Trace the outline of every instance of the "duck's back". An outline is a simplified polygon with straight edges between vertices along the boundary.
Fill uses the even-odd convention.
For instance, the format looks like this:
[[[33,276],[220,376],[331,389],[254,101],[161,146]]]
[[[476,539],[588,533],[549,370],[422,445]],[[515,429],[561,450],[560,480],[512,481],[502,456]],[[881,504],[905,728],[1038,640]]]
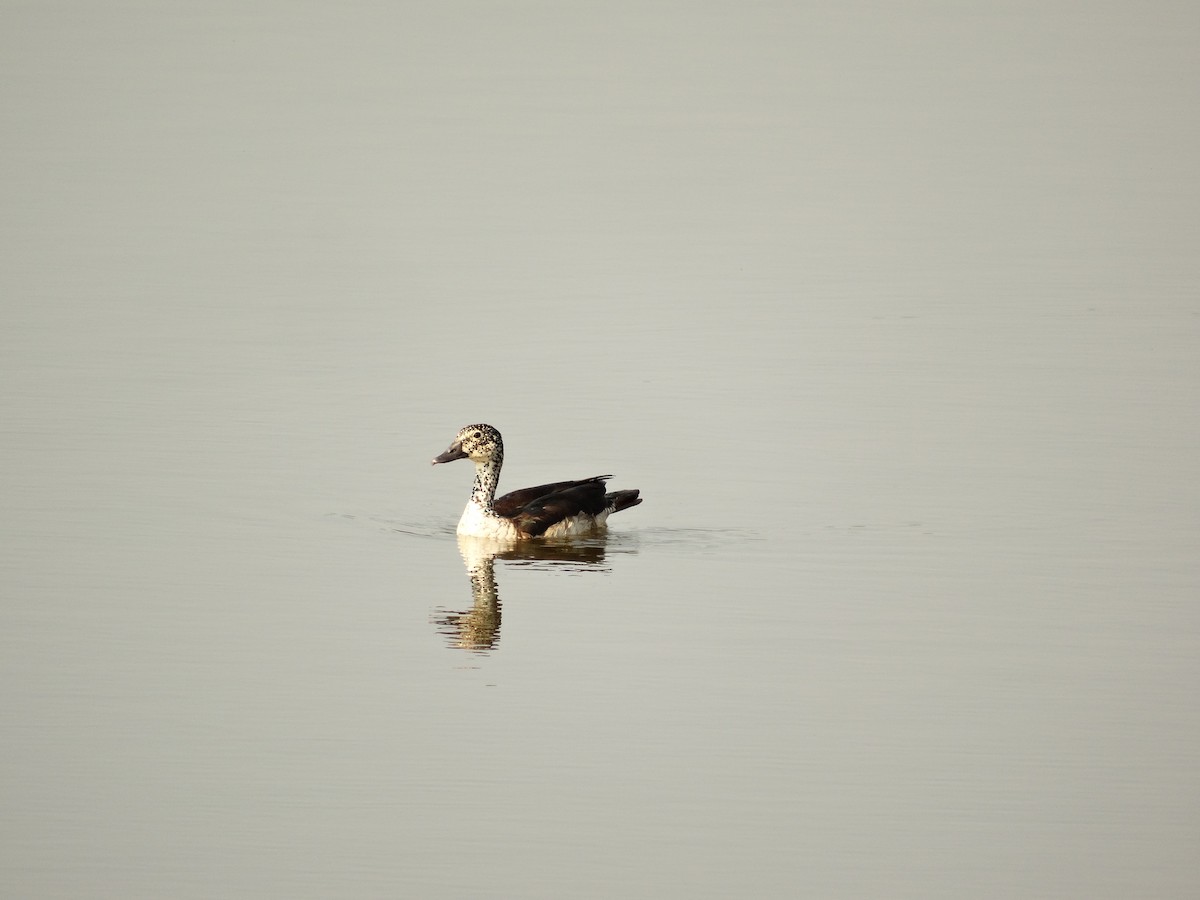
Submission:
[[[571,534],[589,530],[603,523],[610,511],[605,490],[605,481],[609,476],[598,476],[588,479],[552,483],[519,490],[505,495],[496,501],[495,508],[498,514],[511,520],[518,531],[527,536],[542,536],[553,530],[552,534]]]

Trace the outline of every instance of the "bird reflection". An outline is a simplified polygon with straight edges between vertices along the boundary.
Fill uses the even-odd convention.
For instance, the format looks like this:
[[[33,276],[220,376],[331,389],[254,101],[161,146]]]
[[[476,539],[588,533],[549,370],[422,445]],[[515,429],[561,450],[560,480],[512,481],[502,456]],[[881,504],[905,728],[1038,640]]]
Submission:
[[[451,647],[486,653],[495,647],[499,640],[502,607],[495,572],[495,564],[498,559],[517,565],[576,573],[610,571],[605,562],[608,540],[607,534],[601,533],[586,539],[555,541],[507,541],[458,535],[458,543],[471,585],[472,607],[464,611],[438,610],[432,620]]]

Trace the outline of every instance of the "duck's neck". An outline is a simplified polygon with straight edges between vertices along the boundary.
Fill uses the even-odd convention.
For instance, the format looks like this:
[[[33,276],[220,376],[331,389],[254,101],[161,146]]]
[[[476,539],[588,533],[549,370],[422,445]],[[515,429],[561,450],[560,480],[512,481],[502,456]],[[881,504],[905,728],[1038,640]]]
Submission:
[[[499,476],[503,461],[503,451],[499,450],[488,460],[476,463],[476,470],[472,493],[472,502],[478,505],[488,513],[494,513],[494,502]]]

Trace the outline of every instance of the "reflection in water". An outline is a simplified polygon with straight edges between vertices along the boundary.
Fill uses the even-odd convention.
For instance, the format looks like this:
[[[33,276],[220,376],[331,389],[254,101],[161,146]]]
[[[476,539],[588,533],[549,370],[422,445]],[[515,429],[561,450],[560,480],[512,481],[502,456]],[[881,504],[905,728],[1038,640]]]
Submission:
[[[432,619],[450,646],[481,652],[494,648],[498,642],[501,620],[501,603],[495,575],[495,560],[500,559],[516,565],[575,573],[611,571],[605,563],[606,553],[617,548],[610,544],[608,535],[602,532],[584,539],[511,542],[459,535],[457,539],[471,585],[472,607],[464,611],[439,610]],[[622,552],[634,552],[631,547],[625,546]]]

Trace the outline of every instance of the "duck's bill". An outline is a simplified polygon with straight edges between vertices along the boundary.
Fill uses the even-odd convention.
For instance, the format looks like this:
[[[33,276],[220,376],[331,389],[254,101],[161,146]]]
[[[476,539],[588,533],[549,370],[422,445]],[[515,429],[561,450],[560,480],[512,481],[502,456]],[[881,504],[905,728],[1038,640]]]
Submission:
[[[455,442],[444,452],[433,459],[431,464],[435,465],[440,463],[444,463],[468,457],[463,450],[460,443]]]

